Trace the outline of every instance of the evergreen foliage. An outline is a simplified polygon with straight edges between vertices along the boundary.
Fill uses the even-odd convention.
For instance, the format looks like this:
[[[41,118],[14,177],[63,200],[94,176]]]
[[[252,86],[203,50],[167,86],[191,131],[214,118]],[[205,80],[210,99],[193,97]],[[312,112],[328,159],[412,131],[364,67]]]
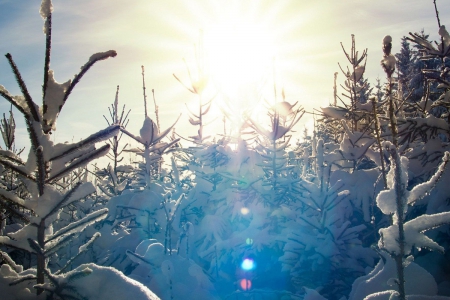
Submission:
[[[441,40],[432,44],[423,31],[401,39],[400,53],[392,54],[392,38],[388,35],[382,39],[381,69],[386,73],[386,80],[377,79],[373,89],[365,76],[367,49],[358,53],[354,35],[349,52],[341,45],[350,67],[340,68],[344,76],[341,98],[335,83],[335,104],[321,108],[311,135],[305,129],[302,140],[292,143],[299,136],[293,129],[305,113],[305,109],[284,99],[266,107],[267,122],[256,121],[248,111],[236,117],[231,108],[222,108],[225,117],[236,125],[237,132],[211,138],[204,135],[205,117],[214,104],[208,85],[201,49],[197,50],[197,75],[188,70],[189,84],[173,76],[199,100],[195,111],[188,107],[189,123],[197,128],[197,135],[187,138],[175,136],[174,124],[161,132],[159,110],[153,93],[156,122],[149,117],[143,66],[142,81],[145,117],[138,135],[127,130],[129,111],[119,109],[119,86],[109,112],[108,127],[76,143],[55,144],[50,138],[61,110],[76,84],[95,63],[117,55],[114,50],[93,54],[72,80],[59,84],[50,68],[53,6],[50,0],[43,0],[41,6],[46,42],[42,105],[32,99],[17,65],[10,54],[5,55],[22,94],[17,97],[0,85],[0,95],[22,114],[29,134],[30,148],[26,159],[15,148],[15,121],[12,107],[8,117],[4,114],[0,126],[5,148],[0,150],[0,289],[8,299],[333,299],[450,299],[449,237],[450,210],[448,181],[450,100],[450,35],[441,21],[434,1]],[[89,170],[93,159],[108,155],[111,163],[104,169]],[[140,145],[134,149],[120,143],[126,135]],[[132,153],[137,165],[123,163],[123,152]],[[191,146],[181,146],[180,139],[194,142]]]

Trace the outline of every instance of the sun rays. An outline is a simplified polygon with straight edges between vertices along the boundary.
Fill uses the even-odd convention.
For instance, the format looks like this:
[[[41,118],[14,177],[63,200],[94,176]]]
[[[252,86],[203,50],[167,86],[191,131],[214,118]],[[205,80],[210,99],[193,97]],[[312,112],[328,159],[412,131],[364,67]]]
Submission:
[[[294,47],[289,37],[307,18],[301,18],[301,14],[297,14],[295,19],[291,14],[288,19],[284,14],[287,10],[290,2],[283,1],[275,4],[254,1],[247,3],[239,1],[232,1],[227,3],[220,1],[212,1],[202,6],[190,5],[185,7],[186,13],[192,16],[191,20],[171,19],[167,21],[191,38],[193,48],[185,58],[188,74],[185,69],[175,72],[183,82],[187,82],[189,75],[193,82],[201,81],[207,83],[203,93],[217,94],[209,114],[210,118],[222,120],[224,115],[228,116],[229,131],[238,132],[245,116],[253,116],[255,120],[266,114],[267,108],[277,102],[285,99],[284,90],[295,90],[298,82],[293,83],[289,71],[299,63],[283,58],[284,53],[291,54]],[[293,102],[298,100],[293,98],[285,100]],[[188,105],[194,105],[195,101],[190,101]],[[215,127],[222,128],[223,123]],[[186,48],[179,51],[186,53]],[[183,64],[181,57],[179,64]],[[229,120],[232,115],[234,120]]]

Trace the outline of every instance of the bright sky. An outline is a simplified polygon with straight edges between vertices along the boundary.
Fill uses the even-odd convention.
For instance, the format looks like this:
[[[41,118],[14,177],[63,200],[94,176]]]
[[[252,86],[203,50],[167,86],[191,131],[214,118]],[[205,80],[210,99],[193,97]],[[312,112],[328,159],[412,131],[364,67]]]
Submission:
[[[255,102],[258,83],[266,82],[263,96],[272,101],[274,97],[273,84],[275,78],[279,101],[284,88],[287,101],[293,103],[297,101],[309,111],[332,102],[334,72],[339,71],[338,62],[347,66],[340,42],[348,49],[351,44],[351,34],[355,34],[357,49],[369,48],[366,77],[372,82],[384,75],[379,63],[382,55],[381,40],[387,33],[393,37],[393,52],[399,52],[401,36],[424,29],[436,41],[438,28],[432,0],[379,0],[375,1],[353,0],[330,0],[310,1],[288,0],[271,1],[213,0],[132,0],[90,0],[62,1],[54,0],[53,41],[51,68],[55,70],[56,81],[63,82],[72,77],[93,53],[115,49],[118,53],[118,57],[99,62],[85,75],[72,93],[62,111],[54,134],[56,141],[78,140],[105,127],[106,123],[102,115],[108,115],[108,107],[114,100],[116,86],[120,85],[120,102],[132,109],[128,129],[137,135],[144,119],[142,88],[141,65],[145,65],[150,117],[155,115],[150,89],[155,89],[163,129],[171,125],[179,114],[184,113],[175,129],[184,136],[195,135],[197,128],[189,124],[185,103],[195,110],[195,96],[189,92],[172,76],[173,72],[184,82],[189,83],[184,58],[196,77],[195,47],[203,37],[204,53],[208,53],[211,69],[209,74],[215,77],[214,85],[229,97],[236,107],[250,105]],[[43,22],[39,14],[40,0],[0,0],[0,54],[11,53],[23,76],[35,102],[41,103],[41,92],[45,38],[42,30]],[[13,94],[20,94],[6,59],[0,58],[0,83]],[[447,0],[438,0],[441,23],[450,28],[450,6]],[[14,111],[18,122],[17,139],[18,148],[26,145],[26,132],[19,112]],[[0,100],[0,112],[8,112],[9,103]],[[309,122],[310,117],[305,115],[303,124]],[[344,77],[340,74],[337,82],[342,83]]]

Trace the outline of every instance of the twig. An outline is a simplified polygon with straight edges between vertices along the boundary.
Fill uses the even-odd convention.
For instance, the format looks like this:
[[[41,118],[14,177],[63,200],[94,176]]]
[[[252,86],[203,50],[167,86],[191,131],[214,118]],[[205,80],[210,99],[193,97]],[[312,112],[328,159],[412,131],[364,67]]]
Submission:
[[[144,67],[142,64],[141,69],[142,67],[142,73],[143,89],[144,102],[144,106],[145,118],[147,118],[148,117],[147,112],[147,100],[146,93],[145,80],[144,73],[145,69],[144,71]]]

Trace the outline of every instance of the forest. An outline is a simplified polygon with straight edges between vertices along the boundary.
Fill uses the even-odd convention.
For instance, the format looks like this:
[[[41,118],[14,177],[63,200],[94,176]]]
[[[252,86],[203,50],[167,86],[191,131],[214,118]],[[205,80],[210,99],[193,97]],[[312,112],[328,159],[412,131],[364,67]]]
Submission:
[[[221,107],[224,123],[233,124],[238,132],[232,135],[224,128],[223,133],[212,136],[205,135],[206,120],[216,97],[207,93],[203,80],[190,75],[188,80],[174,74],[175,80],[198,100],[196,107],[185,107],[190,124],[179,124],[180,118],[171,120],[171,127],[160,126],[161,112],[146,86],[144,66],[142,70],[144,117],[139,133],[127,129],[130,112],[120,100],[119,86],[105,118],[105,128],[78,141],[56,143],[50,136],[56,129],[58,116],[75,87],[92,67],[99,68],[119,54],[112,50],[93,54],[72,79],[58,84],[51,69],[53,4],[51,0],[41,0],[40,14],[44,22],[45,46],[41,100],[33,99],[18,66],[10,53],[5,54],[11,70],[0,70],[15,78],[21,93],[15,96],[0,84],[0,97],[12,107],[2,115],[0,126],[3,142],[0,149],[0,291],[4,300],[53,299],[161,299],[165,300],[198,299],[391,300],[450,299],[450,172],[447,165],[450,158],[450,35],[434,1],[439,40],[431,41],[426,32],[411,33],[397,42],[389,35],[379,38],[383,54],[379,59],[384,78],[377,78],[374,87],[365,76],[368,49],[356,49],[357,36],[351,35],[351,47],[342,46],[342,61],[338,63],[345,83],[339,86],[335,81],[333,103],[315,110],[314,131],[296,131],[295,127],[308,112],[297,102],[291,103],[282,98],[277,103],[264,106],[264,121],[231,105]],[[23,117],[29,138],[29,147],[16,149],[16,121]],[[185,137],[174,131],[174,125],[195,127],[197,135]],[[393,43],[401,45],[399,53],[391,53]],[[152,107],[156,118],[149,118]]]

